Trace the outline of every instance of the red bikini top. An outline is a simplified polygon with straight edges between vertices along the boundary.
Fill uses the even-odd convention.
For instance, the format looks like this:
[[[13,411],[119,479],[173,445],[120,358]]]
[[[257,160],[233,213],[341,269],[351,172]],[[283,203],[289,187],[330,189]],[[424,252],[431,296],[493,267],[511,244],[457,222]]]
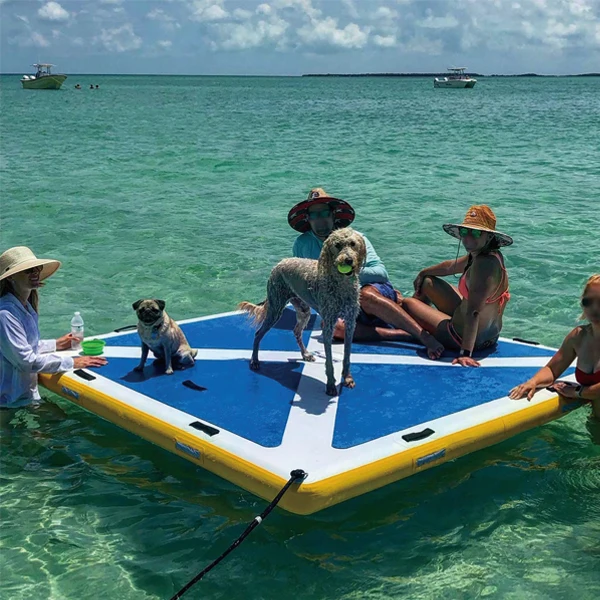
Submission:
[[[594,385],[600,383],[600,370],[593,373],[587,373],[576,367],[575,376],[578,383],[584,386],[589,386]]]
[[[510,294],[508,288],[508,277],[503,260],[499,254],[493,251],[490,255],[496,257],[504,274],[502,280],[492,295],[486,299],[486,304],[490,304],[498,302],[498,310],[501,311],[502,309],[510,299]],[[458,289],[463,298],[468,299],[469,295],[468,286],[466,280],[467,268],[461,277],[458,283]],[[496,297],[496,295],[504,283],[504,279],[506,279],[507,289]]]

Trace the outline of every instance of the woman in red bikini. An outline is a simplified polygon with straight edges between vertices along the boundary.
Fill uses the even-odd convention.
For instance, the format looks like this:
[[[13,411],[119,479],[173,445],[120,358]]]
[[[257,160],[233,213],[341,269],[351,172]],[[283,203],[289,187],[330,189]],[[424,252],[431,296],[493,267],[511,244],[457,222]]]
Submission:
[[[591,401],[595,416],[600,418],[600,274],[590,276],[586,284],[581,299],[583,310],[582,319],[588,320],[588,324],[576,327],[565,338],[562,345],[546,366],[541,369],[528,381],[512,389],[509,396],[512,400],[526,397],[530,401],[537,389],[552,385],[563,397]],[[577,365],[575,375],[577,383],[565,382],[555,382],[572,363],[577,358]]]
[[[469,208],[462,224],[447,224],[442,227],[446,232],[461,241],[468,254],[456,260],[449,260],[422,270],[414,281],[415,293],[413,298],[402,299],[402,307],[426,330],[448,349],[460,352],[453,364],[476,367],[481,365],[472,356],[472,352],[492,346],[496,343],[502,328],[502,316],[510,295],[508,289],[508,278],[500,248],[511,245],[513,241],[510,236],[495,230],[496,218],[491,208],[485,205],[477,205]],[[445,282],[441,277],[462,273],[457,287]]]

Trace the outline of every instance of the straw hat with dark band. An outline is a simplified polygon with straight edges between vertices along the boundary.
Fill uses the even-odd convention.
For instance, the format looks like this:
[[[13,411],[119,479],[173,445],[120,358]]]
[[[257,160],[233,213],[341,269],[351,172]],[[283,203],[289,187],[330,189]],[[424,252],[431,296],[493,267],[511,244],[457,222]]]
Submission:
[[[334,221],[334,228],[336,229],[345,227],[351,224],[355,217],[355,213],[350,204],[343,200],[328,196],[326,192],[321,188],[316,188],[311,190],[307,199],[295,205],[290,211],[288,215],[288,222],[291,227],[297,231],[303,233],[310,230],[310,225],[308,217],[308,210],[312,205],[319,204],[325,204],[330,208]]]
[[[40,280],[44,280],[53,274],[61,265],[59,261],[51,259],[38,259],[29,248],[21,246],[22,247],[14,247],[7,250],[0,256],[0,281],[15,274],[26,270],[32,268],[41,266]]]
[[[501,247],[508,246],[513,244],[513,240],[509,235],[495,230],[496,224],[496,217],[491,208],[486,205],[474,205],[469,208],[462,224],[443,224],[444,231],[454,237],[460,239],[460,228],[474,229],[487,232],[493,234]]]

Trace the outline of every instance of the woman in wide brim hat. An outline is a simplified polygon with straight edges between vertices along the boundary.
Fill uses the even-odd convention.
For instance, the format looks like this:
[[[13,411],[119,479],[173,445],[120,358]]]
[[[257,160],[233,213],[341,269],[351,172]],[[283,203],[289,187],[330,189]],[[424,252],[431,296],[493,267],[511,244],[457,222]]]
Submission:
[[[309,209],[318,205],[324,205],[333,219],[333,229],[337,229],[349,226],[354,221],[355,213],[351,205],[346,201],[330,196],[321,188],[314,188],[309,193],[307,199],[295,205],[288,213],[288,223],[292,228],[301,233],[307,232],[311,229],[310,220]]]
[[[75,357],[53,354],[57,350],[70,350],[73,336],[68,334],[56,340],[41,340],[38,325],[38,316],[39,304],[38,291],[44,284],[44,280],[54,274],[62,264],[55,259],[38,259],[28,247],[20,246],[5,251],[0,257],[0,408],[11,408],[29,404],[40,399],[37,383],[37,376],[39,372],[52,373],[62,372],[77,368],[106,365],[106,360],[98,357]]]
[[[449,350],[459,352],[453,363],[464,366],[479,366],[479,362],[472,357],[473,352],[482,351],[496,344],[502,327],[502,318],[505,307],[510,298],[508,287],[508,276],[500,249],[513,243],[512,237],[496,229],[496,216],[488,205],[474,205],[468,210],[462,223],[450,223],[442,225],[445,232],[459,240],[467,251],[466,256],[441,263],[421,270],[414,282],[415,295],[403,301],[403,307],[419,324],[430,332]],[[457,288],[440,278],[447,276],[461,274]]]
[[[510,236],[495,229],[496,223],[496,216],[490,208],[484,204],[479,206],[473,206],[468,210],[462,223],[458,224],[444,224],[443,228],[445,232],[454,237],[462,240],[466,235],[465,230],[476,230],[487,233],[496,240],[498,247],[505,247],[513,244],[513,240]]]

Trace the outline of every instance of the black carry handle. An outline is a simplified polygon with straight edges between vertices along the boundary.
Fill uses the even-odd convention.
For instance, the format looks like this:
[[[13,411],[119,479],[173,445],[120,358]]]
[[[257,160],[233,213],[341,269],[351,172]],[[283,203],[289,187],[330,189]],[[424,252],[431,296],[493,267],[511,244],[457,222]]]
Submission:
[[[208,389],[202,386],[201,386],[190,380],[186,380],[182,382],[182,385],[190,389],[201,392],[206,390]]]
[[[119,333],[120,332],[137,329],[137,325],[128,325],[116,329],[112,331]]]
[[[95,380],[96,378],[95,376],[82,370],[83,369],[78,369],[74,371],[74,374],[83,379],[89,381]]]
[[[210,436],[214,436],[220,432],[220,430],[207,424],[203,423],[199,421],[196,421],[189,424],[189,426],[194,428],[200,431],[202,431]]]
[[[433,429],[427,428],[419,432],[412,432],[408,434],[401,436],[405,441],[410,442],[421,440],[426,438],[435,433]]]
[[[528,340],[516,337],[512,339],[514,340],[513,341],[519,342],[531,345],[540,345],[540,343],[535,341]]]

